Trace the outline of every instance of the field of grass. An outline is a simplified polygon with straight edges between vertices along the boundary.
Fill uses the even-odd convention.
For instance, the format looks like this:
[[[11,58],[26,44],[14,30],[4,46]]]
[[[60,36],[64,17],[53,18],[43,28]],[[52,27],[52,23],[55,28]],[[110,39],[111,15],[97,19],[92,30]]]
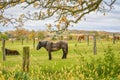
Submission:
[[[11,41],[6,41],[6,48],[13,49],[15,49],[19,51],[21,55],[17,56],[6,56],[6,61],[3,62],[2,59],[2,52],[0,49],[0,79],[8,80],[102,80],[100,79],[107,80],[119,80],[120,78],[120,45],[120,41],[117,41],[116,44],[112,44],[112,41],[102,41],[98,40],[97,43],[97,55],[93,55],[93,41],[90,41],[89,47],[85,41],[82,41],[81,43],[74,41],[68,41],[69,47],[69,49],[67,59],[61,59],[62,55],[62,50],[58,51],[52,53],[52,60],[48,60],[48,55],[47,51],[43,48],[37,51],[38,50],[34,49],[32,45],[33,43],[34,42],[30,41],[27,43],[24,42],[24,45],[21,45],[20,41],[17,41],[13,43],[9,42]],[[22,59],[23,47],[25,46],[29,46],[30,48],[30,70],[28,73],[24,72],[22,72]],[[2,46],[0,43],[0,47]],[[37,41],[36,44],[37,46]]]

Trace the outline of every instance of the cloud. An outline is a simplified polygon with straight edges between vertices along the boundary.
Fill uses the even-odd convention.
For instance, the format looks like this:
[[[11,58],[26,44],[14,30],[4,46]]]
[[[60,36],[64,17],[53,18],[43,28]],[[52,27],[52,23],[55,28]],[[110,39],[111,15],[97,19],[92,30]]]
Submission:
[[[93,12],[89,14],[85,17],[86,19],[87,20],[83,20],[79,22],[80,23],[73,25],[75,26],[68,29],[86,30],[96,30],[101,31],[101,30],[105,31],[116,32],[120,32],[120,23],[119,25],[120,21],[120,14],[119,16],[120,12],[120,6],[118,5],[114,5],[114,9],[113,9],[108,13],[106,13],[105,17],[102,13],[98,12],[98,13]]]
[[[1,24],[0,27],[0,32],[12,30],[15,30],[15,28],[10,26],[8,27],[3,27]]]

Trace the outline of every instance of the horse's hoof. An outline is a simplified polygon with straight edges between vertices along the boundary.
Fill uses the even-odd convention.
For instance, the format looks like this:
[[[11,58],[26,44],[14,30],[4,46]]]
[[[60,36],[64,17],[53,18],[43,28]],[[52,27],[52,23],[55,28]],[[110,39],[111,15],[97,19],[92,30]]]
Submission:
[[[51,60],[53,59],[48,59]]]
[[[62,57],[62,59],[67,59],[63,57]]]

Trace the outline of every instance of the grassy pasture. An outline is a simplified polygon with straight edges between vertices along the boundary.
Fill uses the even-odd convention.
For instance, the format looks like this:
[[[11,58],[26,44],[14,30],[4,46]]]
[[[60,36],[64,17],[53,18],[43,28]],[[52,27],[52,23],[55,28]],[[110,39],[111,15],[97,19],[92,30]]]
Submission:
[[[13,45],[10,41],[6,41],[6,48],[13,49],[15,49],[19,51],[21,55],[19,56],[6,56],[6,60],[4,63],[2,60],[2,53],[0,49],[0,67],[2,67],[0,70],[2,71],[3,67],[6,71],[17,74],[17,70],[18,72],[22,72],[22,51],[24,46],[29,46],[30,48],[30,70],[29,74],[23,75],[25,77],[26,75],[30,77],[38,76],[37,79],[33,78],[31,80],[35,79],[36,80],[40,80],[38,79],[45,80],[52,80],[53,77],[55,78],[53,80],[58,80],[57,78],[64,80],[69,80],[67,79],[76,80],[80,80],[78,79],[84,80],[88,79],[89,80],[90,78],[93,79],[99,79],[99,75],[98,78],[94,77],[91,71],[90,72],[89,71],[89,68],[87,68],[89,73],[91,73],[91,76],[88,76],[88,78],[84,78],[87,77],[84,75],[88,72],[84,72],[86,73],[84,74],[83,75],[84,71],[81,72],[82,68],[84,68],[86,64],[83,63],[85,63],[84,60],[89,63],[91,63],[93,58],[94,60],[101,59],[101,60],[104,58],[105,50],[107,50],[109,45],[110,47],[111,45],[112,52],[114,53],[118,60],[116,61],[120,61],[120,59],[118,55],[120,54],[120,41],[117,41],[116,44],[112,44],[112,41],[102,41],[98,40],[97,43],[97,55],[93,55],[93,41],[91,40],[89,45],[89,47],[85,41],[83,41],[80,43],[76,41],[68,41],[69,47],[69,49],[67,59],[61,59],[62,55],[62,50],[58,51],[52,53],[52,61],[48,60],[48,55],[47,51],[43,48],[42,48],[39,50],[38,51],[34,49],[32,45],[33,43],[34,42],[30,41],[27,43],[24,42],[24,45],[21,45],[21,42],[19,41],[14,42]],[[103,75],[100,79],[103,79],[103,76],[105,79],[103,80],[109,79],[113,79],[109,77],[111,76],[110,75],[108,76]],[[119,76],[120,74],[117,74],[117,78],[113,78],[114,80],[118,80],[120,76]],[[93,66],[95,66],[98,64],[100,64],[96,61]],[[76,72],[77,69],[80,69],[80,71],[78,70],[80,72]],[[7,76],[7,73],[4,75],[4,79],[6,74]],[[23,79],[25,80],[27,79],[21,78],[19,79]],[[120,62],[119,64],[117,63],[120,67]],[[10,68],[12,71],[12,72],[9,70]],[[68,72],[64,73],[66,69],[66,71]],[[68,78],[66,77],[65,79],[65,76],[68,76]],[[24,73],[20,73],[18,74],[22,74]],[[71,75],[68,74],[71,73]],[[11,78],[14,79],[14,77]],[[27,78],[28,80],[30,79],[28,78]],[[37,46],[37,41],[36,44]],[[1,43],[0,46],[1,48]],[[76,75],[73,74],[75,73]],[[40,75],[35,75],[38,74]],[[3,77],[3,76],[0,76],[1,77]],[[5,72],[1,72],[3,73]],[[61,78],[60,76],[61,74]],[[7,77],[6,79],[8,79]],[[91,70],[91,67],[90,69]],[[32,72],[33,71],[35,72]],[[39,72],[40,71],[42,72]],[[51,79],[48,79],[49,78]]]

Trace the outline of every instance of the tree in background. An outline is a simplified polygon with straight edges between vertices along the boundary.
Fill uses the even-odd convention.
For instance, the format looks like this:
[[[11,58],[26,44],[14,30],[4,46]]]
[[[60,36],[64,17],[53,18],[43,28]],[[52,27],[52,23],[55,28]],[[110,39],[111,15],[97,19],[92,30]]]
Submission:
[[[30,20],[43,20],[50,17],[54,16],[55,20],[55,25],[51,25],[52,26],[59,27],[58,30],[66,30],[71,24],[72,23],[78,23],[85,15],[95,11],[98,11],[103,12],[104,16],[106,11],[108,12],[109,10],[113,9],[113,4],[117,1],[115,0],[0,0],[0,23],[4,26],[10,23],[17,27],[19,26],[23,26],[25,21]],[[7,9],[11,7],[18,6],[16,5],[21,5],[21,6],[25,11],[27,7],[28,8],[32,8],[35,10],[31,10],[31,9],[27,12],[22,14],[17,18],[16,18],[12,16],[8,16],[3,12]],[[51,26],[49,25],[48,25],[49,28]]]
[[[36,36],[36,32],[33,30],[29,32],[29,36],[28,34],[30,41],[32,39],[33,40]]]
[[[2,39],[7,40],[8,38],[8,33],[6,32],[4,33],[0,33],[0,37],[1,41]]]
[[[44,31],[37,31],[37,33],[38,39],[43,40],[45,38],[46,32]]]
[[[28,31],[23,28],[16,28],[16,30],[14,32],[15,37],[19,40],[21,40],[21,44],[23,45],[23,42],[28,35]]]

